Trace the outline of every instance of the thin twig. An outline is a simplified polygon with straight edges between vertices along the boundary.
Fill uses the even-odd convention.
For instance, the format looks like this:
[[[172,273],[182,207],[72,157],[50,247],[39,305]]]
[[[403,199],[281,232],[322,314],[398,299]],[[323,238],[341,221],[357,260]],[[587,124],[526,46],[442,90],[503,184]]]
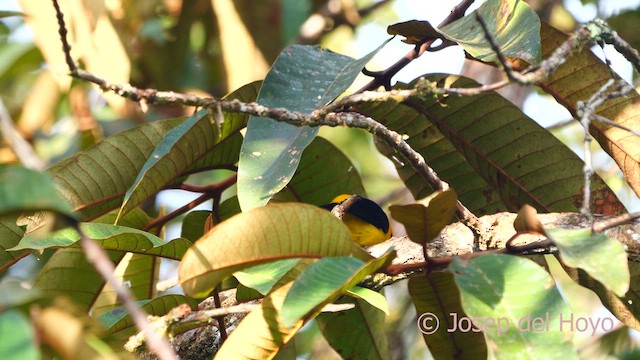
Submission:
[[[0,99],[0,133],[6,144],[10,146],[21,163],[26,167],[37,170],[43,170],[47,167],[47,163],[37,156],[32,146],[23,138],[15,127],[12,119],[1,98]]]
[[[633,221],[640,218],[640,212],[636,212],[634,213],[630,213],[621,215],[610,219],[599,221],[593,224],[592,229],[595,232],[601,232],[614,227]]]
[[[348,210],[359,198],[359,196],[354,194],[339,204],[338,204],[332,208],[331,213],[337,218],[341,220],[344,218],[345,212],[346,214]]]

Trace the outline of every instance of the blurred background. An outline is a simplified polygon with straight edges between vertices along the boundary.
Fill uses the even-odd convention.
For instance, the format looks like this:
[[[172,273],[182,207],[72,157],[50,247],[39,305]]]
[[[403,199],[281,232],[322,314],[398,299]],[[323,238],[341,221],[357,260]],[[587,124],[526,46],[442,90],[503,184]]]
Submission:
[[[290,44],[318,44],[333,51],[358,58],[373,50],[389,37],[385,29],[393,23],[415,19],[427,20],[436,25],[446,17],[458,1],[394,0],[262,0],[60,0],[69,32],[74,59],[90,72],[116,83],[129,83],[137,87],[193,93],[198,95],[220,97],[249,82],[263,78],[281,50]],[[0,97],[21,135],[33,145],[38,155],[50,164],[99,142],[102,138],[144,122],[191,114],[192,109],[142,105],[126,101],[112,94],[104,94],[90,85],[73,81],[67,75],[54,13],[50,0],[3,0],[0,4]],[[619,33],[636,48],[640,48],[640,33],[636,30],[640,19],[640,0],[527,0],[544,20],[565,31],[571,31],[580,23],[599,17],[606,18]],[[385,204],[411,201],[389,160],[379,155],[369,134],[358,129],[323,128],[319,134],[334,143],[350,158],[361,173],[368,196]],[[582,128],[553,98],[531,89],[509,88],[502,93],[541,125],[548,128],[582,157]],[[439,52],[425,54],[398,73],[393,81],[408,82],[426,73],[461,73],[485,83],[495,81],[495,70],[472,63],[465,63],[462,49],[451,47]],[[405,299],[396,297],[392,290],[387,293],[394,311],[389,320],[390,340],[399,357],[425,356],[422,340],[414,325],[415,312]],[[626,185],[614,162],[593,142],[595,168],[630,211],[640,211],[640,201]],[[368,70],[380,70],[390,66],[410,50],[411,46],[394,39],[369,63]],[[593,48],[594,53],[610,60],[615,71],[630,83],[637,79],[630,65],[611,49]],[[173,190],[161,193],[155,200],[156,212],[161,206],[170,211],[192,200],[189,193]],[[317,340],[317,331],[311,325],[299,341],[315,359],[331,352]],[[211,172],[193,176],[189,181],[195,184],[209,184],[225,177],[229,173]],[[0,163],[18,161],[8,145],[0,138]],[[12,275],[28,278],[29,268],[38,265],[25,263],[23,272]],[[368,81],[361,75],[350,90],[356,90]],[[175,225],[168,230],[167,238],[178,237]],[[170,274],[173,266],[169,263],[163,273]]]

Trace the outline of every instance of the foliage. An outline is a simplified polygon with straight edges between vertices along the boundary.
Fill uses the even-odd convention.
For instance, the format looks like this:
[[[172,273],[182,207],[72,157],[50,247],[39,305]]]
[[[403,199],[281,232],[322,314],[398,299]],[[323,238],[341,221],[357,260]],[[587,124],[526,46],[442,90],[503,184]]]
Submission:
[[[496,91],[483,89],[457,96],[456,91],[479,90],[480,84],[464,75],[426,73],[408,84],[397,83],[387,92],[355,92],[363,98],[343,97],[361,71],[381,80],[392,72],[363,70],[390,39],[376,39],[380,46],[358,60],[314,45],[286,44],[321,41],[297,30],[311,13],[332,11],[326,1],[184,1],[181,7],[169,2],[123,2],[119,5],[61,4],[70,34],[73,58],[98,77],[138,87],[195,92],[200,99],[218,98],[227,88],[226,102],[196,109],[175,106],[180,94],[170,93],[163,104],[153,103],[165,95],[147,90],[136,103],[110,92],[99,105],[90,105],[97,90],[53,69],[66,65],[53,9],[24,0],[21,12],[0,9],[0,18],[16,18],[17,22],[3,22],[0,78],[3,92],[25,95],[2,97],[15,126],[51,166],[40,172],[24,159],[11,139],[12,127],[3,126],[0,156],[0,359],[26,359],[57,356],[68,359],[129,358],[123,344],[137,331],[113,284],[109,284],[81,243],[94,240],[116,266],[115,279],[129,289],[161,334],[189,340],[187,330],[208,326],[216,318],[217,345],[185,356],[250,359],[294,356],[315,351],[302,345],[307,324],[317,324],[320,334],[341,357],[353,359],[390,359],[392,351],[410,351],[386,335],[400,332],[382,288],[394,282],[408,283],[402,294],[418,313],[407,332],[419,330],[433,358],[576,358],[584,349],[570,341],[581,334],[582,319],[595,330],[608,330],[609,319],[595,325],[574,314],[544,262],[510,241],[533,229],[547,238],[532,250],[553,252],[579,284],[593,290],[624,326],[638,330],[638,259],[630,258],[618,238],[588,229],[527,227],[500,248],[468,254],[438,253],[439,234],[453,222],[471,227],[480,238],[487,227],[477,216],[517,210],[528,204],[543,212],[579,212],[588,190],[595,214],[614,216],[627,211],[612,188],[596,173],[585,183],[585,163],[568,146]],[[418,48],[439,38],[444,46],[461,46],[470,60],[521,71],[529,65],[542,66],[570,37],[548,25],[522,0],[487,0],[477,10],[437,26],[421,20],[390,25],[388,31]],[[335,215],[319,207],[343,192],[366,195],[367,181],[350,151],[319,135],[320,119],[333,126],[360,127],[377,136],[376,145],[363,150],[368,158],[382,154],[394,162],[402,188],[417,200],[389,207],[392,219],[403,224],[412,246],[419,248],[409,264],[392,263],[405,248],[401,239],[375,256],[351,241],[349,230]],[[533,84],[582,120],[587,101],[615,74],[589,50],[572,52],[559,68]],[[640,194],[640,141],[626,130],[592,121],[590,133],[618,165],[631,191]],[[634,90],[622,97],[612,97],[594,112],[626,128],[640,129],[638,93]],[[169,188],[199,193],[196,199],[177,209],[156,209],[149,205]],[[336,23],[357,24],[353,17],[387,11],[377,3],[362,2],[360,11],[344,4],[340,13],[325,15]],[[235,308],[223,298],[234,291],[236,299],[258,299],[244,319],[205,312]],[[156,289],[168,261],[177,262],[178,294]],[[12,43],[4,33],[16,32],[23,20],[34,30],[36,44]],[[621,349],[601,338],[601,351],[612,354]],[[168,224],[178,218],[182,234],[173,236]],[[252,58],[246,56],[233,46],[249,46]],[[76,131],[49,132],[66,124]],[[487,25],[489,35],[478,25],[477,13]],[[206,210],[192,208],[209,200]],[[377,176],[387,176],[382,165]]]

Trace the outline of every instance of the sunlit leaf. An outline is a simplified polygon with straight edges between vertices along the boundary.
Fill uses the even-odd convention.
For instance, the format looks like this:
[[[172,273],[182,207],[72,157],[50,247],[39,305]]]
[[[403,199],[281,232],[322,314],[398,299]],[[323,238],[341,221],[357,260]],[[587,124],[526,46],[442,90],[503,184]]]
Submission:
[[[576,53],[567,60],[548,80],[538,85],[546,92],[550,94],[573,114],[577,116],[577,102],[588,100],[605,82],[612,78],[620,80],[618,76],[612,73],[607,65],[590,51],[585,50]],[[620,168],[625,179],[636,194],[640,196],[640,144],[637,137],[621,129],[616,128],[610,125],[594,121],[590,127],[590,131],[603,149],[613,158]],[[640,96],[637,91],[631,91],[628,95],[612,99],[596,109],[596,113],[619,124],[631,129],[640,130]],[[541,29],[542,48],[543,58],[547,58],[556,48],[566,41],[568,37],[565,33],[544,24]],[[594,200],[596,208],[603,207],[607,210],[600,213],[612,214],[618,211],[616,200],[603,191],[596,188],[594,192],[600,200]]]
[[[486,62],[497,61],[497,56],[476,18],[476,14],[482,18],[503,55],[508,57],[521,59],[531,64],[538,64],[541,59],[540,36],[540,20],[537,15],[524,1],[516,0],[487,0],[472,14],[466,16],[450,24],[438,29],[447,39],[454,41],[464,48],[470,55],[479,60]]]
[[[347,89],[365,65],[377,52],[379,48],[362,58],[357,60],[312,46],[292,45],[283,51],[267,75],[259,94],[257,102],[265,106],[286,108],[291,111],[309,113],[333,100]],[[317,134],[319,128],[300,127],[264,118],[252,117],[248,125],[240,156],[238,175],[238,196],[242,210],[246,211],[265,204],[277,193],[288,184],[295,172],[303,152]]]
[[[590,276],[599,281],[618,296],[623,297],[629,289],[630,283],[630,277],[626,251],[620,242],[600,233],[592,233],[590,229],[548,229],[547,233],[559,250],[561,261],[568,266],[585,270]]]
[[[327,257],[320,259],[306,268],[295,282],[289,291],[280,314],[285,326],[291,326],[306,315],[335,300],[365,278],[390,261],[396,255],[392,250],[381,257],[365,263],[359,259],[351,257]]]
[[[7,360],[34,360],[41,359],[41,355],[37,343],[36,334],[28,317],[16,310],[8,310],[0,313],[0,340],[0,358]]]
[[[347,294],[355,298],[360,299],[366,302],[370,305],[382,311],[387,315],[389,315],[389,310],[387,301],[384,295],[371,289],[355,286],[347,291]]]
[[[571,312],[551,277],[543,268],[531,261],[517,256],[494,254],[489,254],[466,261],[455,257],[449,268],[454,274],[456,283],[460,291],[462,305],[465,312],[474,322],[475,327],[482,330],[487,340],[488,347],[497,359],[532,358],[559,359],[578,359],[570,340],[575,329],[568,324]],[[461,330],[462,320],[457,324]]]
[[[240,323],[223,344],[216,355],[215,359],[266,359],[273,358],[292,338],[305,323],[301,320],[291,327],[286,327],[282,322],[280,314],[286,296],[293,282],[289,282],[273,291],[264,299],[259,308],[249,313]]]
[[[283,203],[270,205],[237,215],[215,227],[194,244],[183,257],[179,270],[180,283],[187,294],[196,297],[203,297],[225,278],[237,271],[277,259],[298,258],[318,258],[326,256],[354,256],[366,261],[371,259],[370,255],[352,242],[350,232],[344,224],[324,209],[305,204],[295,203]]]
[[[277,281],[297,264],[301,260],[293,258],[295,259],[287,259],[268,263],[256,266],[234,273],[234,276],[239,282],[248,287],[256,290],[263,295],[266,295]]]

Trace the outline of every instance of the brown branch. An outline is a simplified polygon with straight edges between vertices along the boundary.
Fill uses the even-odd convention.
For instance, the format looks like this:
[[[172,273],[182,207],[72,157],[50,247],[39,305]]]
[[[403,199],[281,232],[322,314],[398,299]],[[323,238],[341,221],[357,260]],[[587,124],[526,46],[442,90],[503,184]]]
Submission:
[[[231,186],[237,182],[237,174],[234,174],[226,179],[214,184],[205,186],[198,186],[183,184],[177,187],[180,189],[197,192],[202,192],[202,195],[179,208],[163,216],[161,216],[149,222],[143,229],[145,231],[156,227],[160,227],[179,216],[191,210],[200,204],[219,195]]]

